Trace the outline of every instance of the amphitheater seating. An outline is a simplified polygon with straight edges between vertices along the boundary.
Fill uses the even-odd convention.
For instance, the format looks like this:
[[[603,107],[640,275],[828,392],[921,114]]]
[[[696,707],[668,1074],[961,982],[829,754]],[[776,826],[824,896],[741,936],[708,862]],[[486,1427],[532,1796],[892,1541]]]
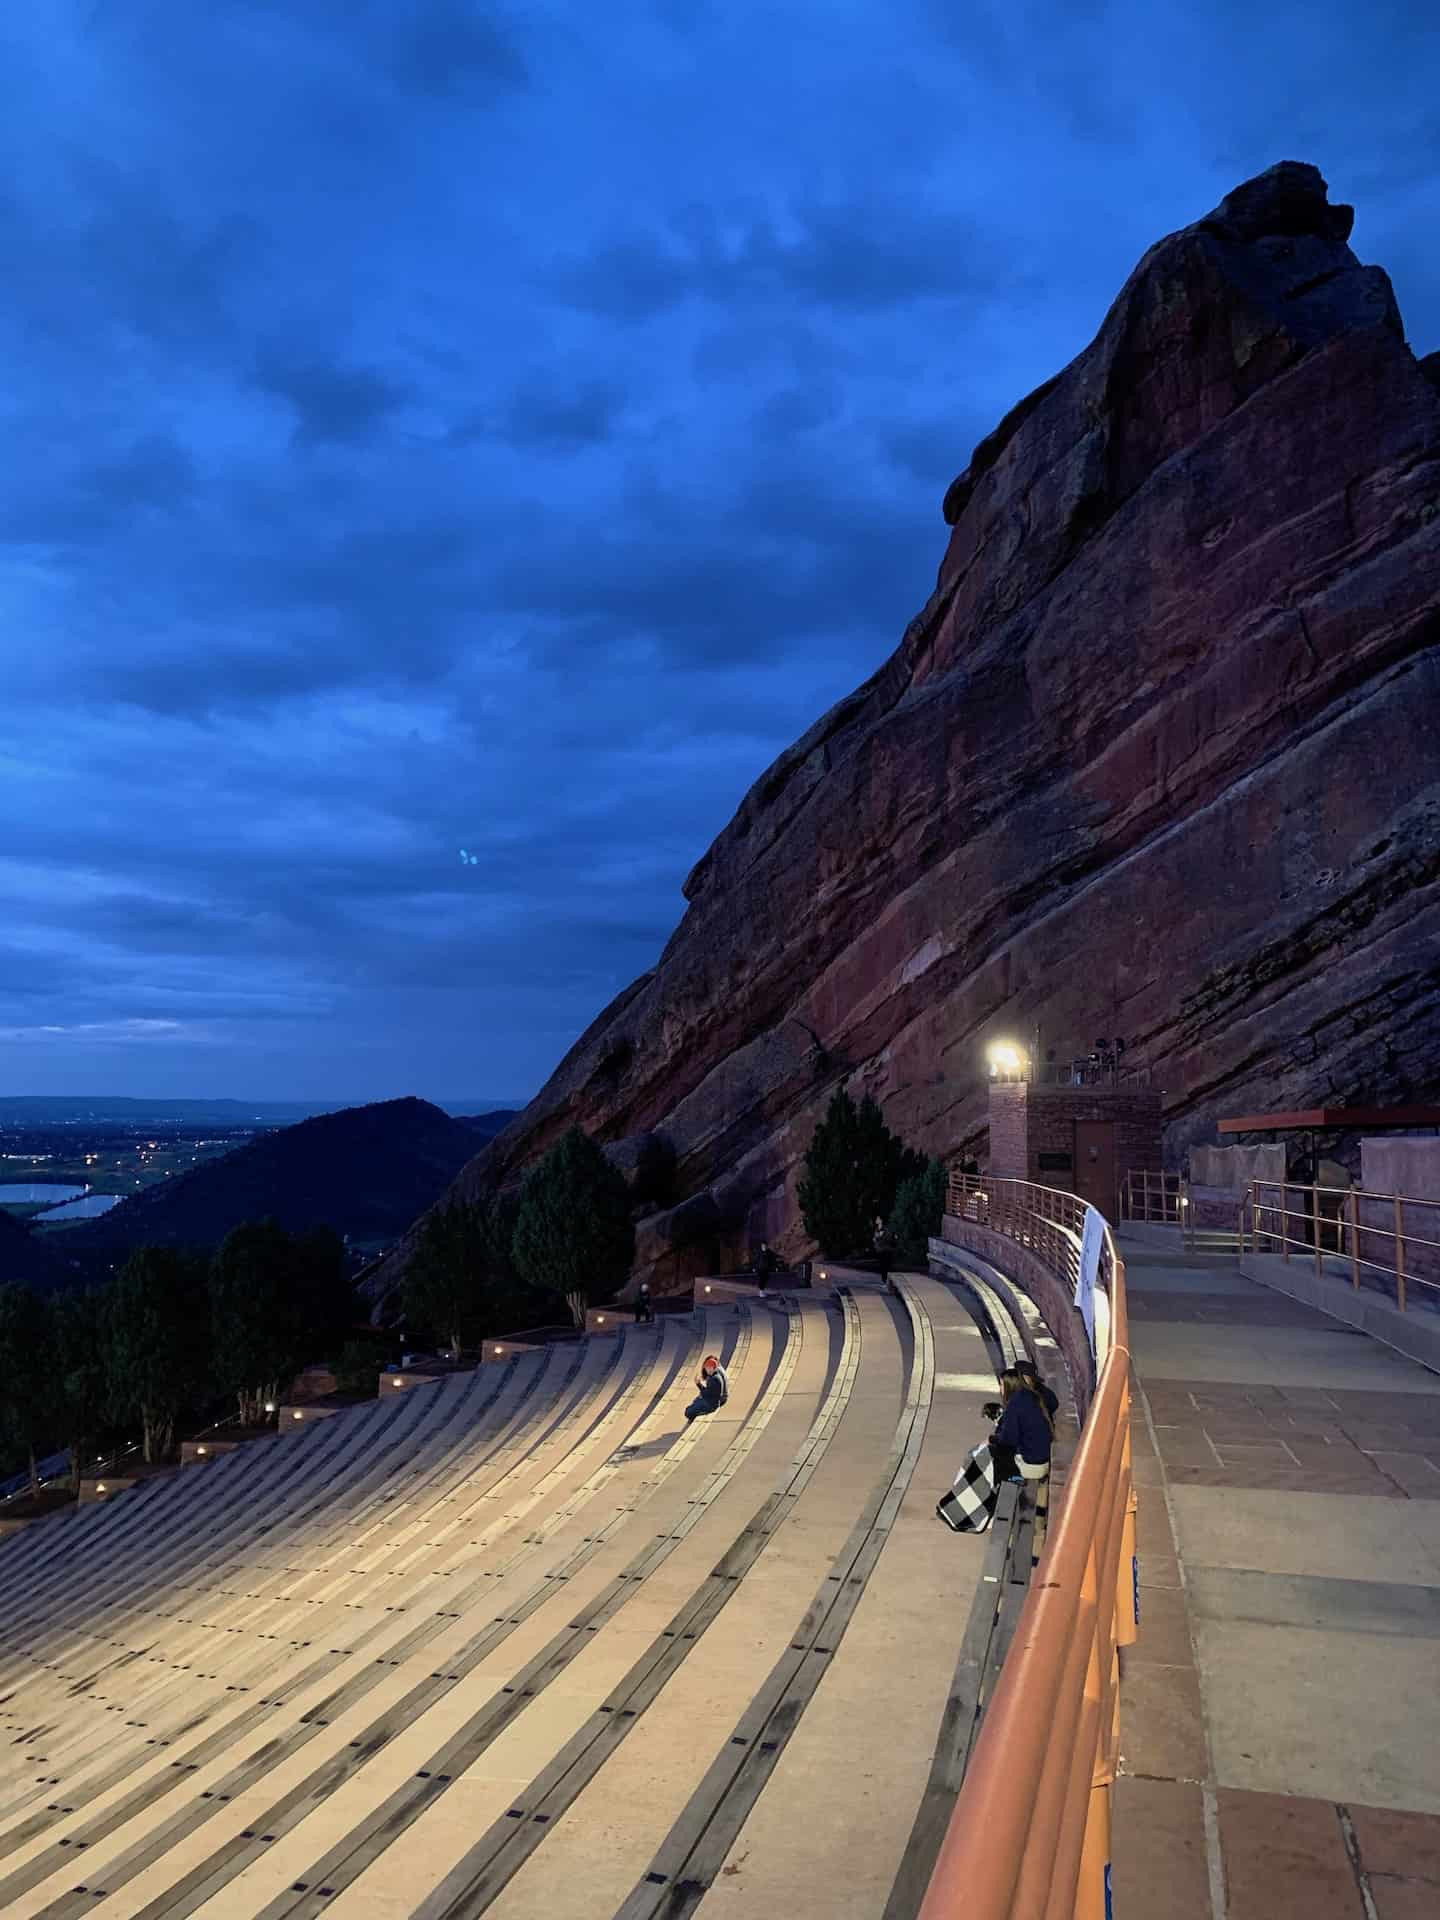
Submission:
[[[721,1919],[792,1912],[898,1917],[902,1863],[942,1738],[957,1660],[986,1575],[984,1551],[935,1524],[933,1503],[981,1426],[998,1356],[964,1287],[902,1274],[895,1296],[856,1276],[840,1290],[736,1298],[417,1384],[156,1481],[0,1543],[0,1909],[8,1920],[313,1915],[656,1920],[703,1906]],[[702,1354],[725,1357],[732,1389],[724,1410],[687,1428],[681,1414]]]

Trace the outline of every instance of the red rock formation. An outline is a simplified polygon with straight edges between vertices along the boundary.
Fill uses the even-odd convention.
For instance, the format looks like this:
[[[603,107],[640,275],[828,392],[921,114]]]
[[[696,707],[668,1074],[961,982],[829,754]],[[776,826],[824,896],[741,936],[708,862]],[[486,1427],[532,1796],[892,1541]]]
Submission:
[[[1317,169],[1288,161],[1236,190],[1212,214],[1148,251],[1085,352],[1007,415],[946,494],[950,539],[935,592],[885,666],[774,763],[685,882],[689,907],[659,962],[599,1017],[523,1115],[459,1177],[465,1190],[516,1177],[574,1121],[609,1141],[655,1131],[674,1145],[680,1206],[641,1225],[642,1262],[656,1280],[725,1258],[761,1231],[788,1248],[803,1243],[793,1196],[798,1160],[836,1080],[853,1072],[907,1139],[943,1154],[977,1143],[984,1128],[983,1041],[1040,1027],[1064,1051],[1116,1031],[1170,1094],[1168,1148],[1176,1153],[1227,1112],[1440,1095],[1440,384],[1409,350],[1387,276],[1348,249],[1351,209],[1331,206]]]

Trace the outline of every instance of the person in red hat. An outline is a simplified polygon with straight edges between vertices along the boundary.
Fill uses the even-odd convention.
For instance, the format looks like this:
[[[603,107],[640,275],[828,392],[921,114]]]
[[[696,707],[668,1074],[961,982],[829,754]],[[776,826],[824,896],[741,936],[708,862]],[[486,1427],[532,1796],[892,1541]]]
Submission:
[[[716,1355],[705,1356],[697,1381],[699,1396],[684,1410],[687,1424],[699,1417],[713,1413],[728,1400],[728,1383],[724,1369]]]

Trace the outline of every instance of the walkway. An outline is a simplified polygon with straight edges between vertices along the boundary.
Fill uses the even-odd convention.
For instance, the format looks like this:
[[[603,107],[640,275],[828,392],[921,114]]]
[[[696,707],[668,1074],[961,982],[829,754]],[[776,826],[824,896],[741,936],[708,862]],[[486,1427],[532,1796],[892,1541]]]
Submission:
[[[1440,1377],[1316,1311],[1244,1278],[1226,1256],[1185,1256],[1152,1229],[1122,1236],[1138,1386],[1133,1433],[1140,1502],[1141,1640],[1124,1657],[1121,1778],[1115,1800],[1115,1912],[1190,1920],[1429,1920],[1440,1914]]]

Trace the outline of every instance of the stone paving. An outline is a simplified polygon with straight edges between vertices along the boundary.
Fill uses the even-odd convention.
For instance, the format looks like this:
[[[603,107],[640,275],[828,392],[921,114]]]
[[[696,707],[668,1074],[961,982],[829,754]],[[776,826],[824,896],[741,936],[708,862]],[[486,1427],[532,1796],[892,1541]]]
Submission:
[[[1123,1242],[1138,1388],[1132,1437],[1140,1504],[1141,1638],[1122,1658],[1122,1777],[1116,1785],[1115,1913],[1204,1920],[1437,1920],[1440,1898],[1440,1377],[1334,1320],[1246,1279],[1230,1263]]]

